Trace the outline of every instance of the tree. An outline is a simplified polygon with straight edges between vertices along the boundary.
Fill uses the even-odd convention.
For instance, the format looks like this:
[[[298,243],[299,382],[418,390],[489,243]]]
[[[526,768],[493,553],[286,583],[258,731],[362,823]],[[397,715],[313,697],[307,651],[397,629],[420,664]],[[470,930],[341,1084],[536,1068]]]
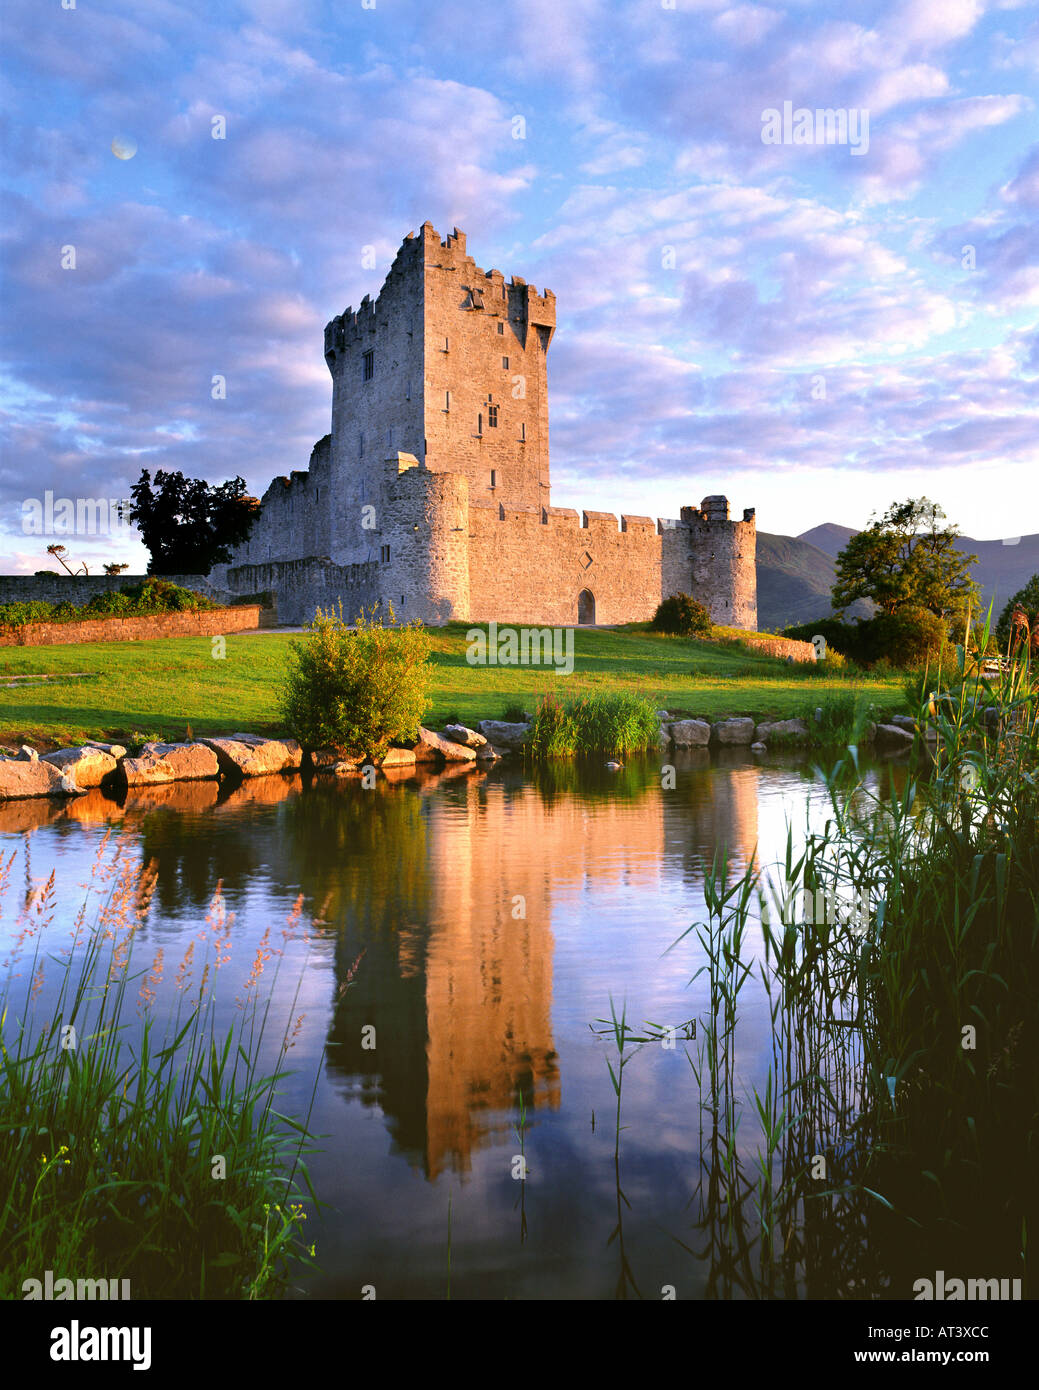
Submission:
[[[106,575],[115,576],[120,574],[129,568],[128,563],[109,562],[104,564],[104,572]]]
[[[903,607],[923,608],[952,625],[965,614],[968,604],[977,612],[979,594],[968,569],[978,558],[961,552],[954,547],[959,534],[954,526],[940,524],[947,520],[941,508],[925,497],[892,504],[881,519],[872,518],[868,528],[852,537],[837,557],[835,582],[832,591],[833,608],[840,615],[857,599],[866,598],[876,603],[882,615],[893,615]]]
[[[140,478],[131,490],[132,503],[127,512],[128,519],[137,527],[151,556],[148,574],[207,574],[215,564],[228,563],[233,549],[247,540],[261,503],[247,494],[241,476],[217,486],[200,479],[185,478],[180,472],[156,471],[154,490],[148,470],[143,470]]]
[[[1000,652],[1006,653],[1010,636],[1011,624],[1011,615],[1018,604],[1025,611],[1030,627],[1034,630],[1039,611],[1039,573],[1032,576],[1024,587],[1011,597],[1003,609],[998,621],[995,632]]]
[[[68,564],[65,557],[68,553],[67,548],[62,544],[57,543],[47,546],[47,553],[55,558],[71,576],[79,573],[88,574],[88,569],[85,563],[81,562],[82,566],[82,571],[73,571]]]

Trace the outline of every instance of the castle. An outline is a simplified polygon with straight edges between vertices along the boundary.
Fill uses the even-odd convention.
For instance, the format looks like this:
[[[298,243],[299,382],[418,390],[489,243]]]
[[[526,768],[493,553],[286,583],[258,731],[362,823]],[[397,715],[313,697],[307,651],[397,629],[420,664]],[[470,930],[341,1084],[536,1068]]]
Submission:
[[[309,468],[272,481],[248,541],[210,575],[211,585],[234,594],[274,592],[281,622],[302,623],[341,600],[345,617],[389,601],[399,617],[438,625],[450,620],[548,625],[609,624],[649,620],[663,597],[686,591],[705,604],[718,625],[756,628],[755,511],[729,521],[727,498],[712,495],[672,520],[552,507],[550,496],[547,355],[556,324],[555,296],[497,270],[483,271],[466,253],[466,236],[456,228],[444,241],[428,221],[403,241],[378,297],[335,317],[325,328],[324,354],[333,382],[331,432],[314,446]]]

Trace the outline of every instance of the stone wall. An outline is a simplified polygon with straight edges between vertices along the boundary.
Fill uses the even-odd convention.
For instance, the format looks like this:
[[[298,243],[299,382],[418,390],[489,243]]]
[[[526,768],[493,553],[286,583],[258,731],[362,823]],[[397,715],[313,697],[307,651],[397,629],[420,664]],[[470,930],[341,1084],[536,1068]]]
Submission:
[[[147,576],[124,573],[117,576],[99,575],[68,575],[55,573],[38,576],[16,575],[0,575],[0,603],[28,602],[37,601],[55,603],[68,601],[78,606],[85,604],[96,594],[117,592],[127,586],[140,584]],[[212,575],[170,575],[161,577],[172,583],[224,604],[230,602],[232,594],[217,582]]]
[[[316,609],[334,610],[342,600],[344,619],[351,621],[363,607],[368,608],[382,599],[378,562],[340,566],[326,558],[308,558],[294,561],[275,561],[261,564],[220,567],[213,575],[233,595],[248,595],[270,591],[275,595],[279,624],[301,626],[312,620]]]
[[[239,605],[226,609],[173,613],[121,618],[96,619],[62,623],[34,623],[0,631],[0,646],[40,646],[100,642],[125,642],[185,636],[213,636],[258,629],[260,622],[260,607],[256,605]]]
[[[478,504],[470,506],[470,607],[467,620],[575,626],[580,620],[608,624],[650,619],[660,601],[660,538],[653,520],[642,517],[617,517],[611,514],[555,508],[529,508]],[[594,611],[579,613],[578,599],[584,590],[594,599]]]

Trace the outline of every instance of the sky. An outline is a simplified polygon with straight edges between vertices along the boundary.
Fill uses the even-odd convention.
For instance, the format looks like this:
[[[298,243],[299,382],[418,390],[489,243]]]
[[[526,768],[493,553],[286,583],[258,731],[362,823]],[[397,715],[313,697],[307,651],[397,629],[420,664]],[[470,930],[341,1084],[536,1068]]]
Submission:
[[[142,573],[148,556],[133,530],[65,538],[28,534],[34,501],[124,498],[142,470],[171,469],[219,483],[240,474],[259,496],[274,476],[307,466],[311,445],[330,428],[331,380],[322,357],[324,323],[379,288],[403,238],[428,218],[443,236],[458,225],[477,264],[555,291],[559,324],[548,356],[553,504],[673,518],[709,494],[726,493],[734,515],[755,506],[760,530],[795,535],[827,520],[858,528],[897,500],[926,494],[968,535],[987,540],[1039,531],[1039,9],[1034,0],[792,0],[749,5],[715,0],[513,0],[464,5],[448,0],[5,0],[0,71],[3,147],[0,573],[52,568],[45,545],[62,538],[76,564],[120,560]],[[844,144],[812,121],[793,126],[799,110],[839,112],[849,123]],[[772,116],[790,102],[791,118],[775,143]]]

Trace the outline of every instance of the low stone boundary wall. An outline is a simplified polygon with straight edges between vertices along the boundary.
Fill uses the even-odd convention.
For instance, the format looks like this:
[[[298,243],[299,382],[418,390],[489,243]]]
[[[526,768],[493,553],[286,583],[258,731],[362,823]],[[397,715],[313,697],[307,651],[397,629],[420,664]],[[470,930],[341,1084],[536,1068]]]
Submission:
[[[814,645],[810,642],[774,636],[752,634],[737,639],[750,647],[760,650],[766,654],[781,657],[791,657],[798,662],[814,662],[816,659]]]
[[[40,646],[78,643],[135,641],[184,636],[212,636],[257,629],[261,624],[261,609],[259,605],[237,605],[215,610],[190,611],[137,616],[90,619],[81,621],[31,623],[0,631],[0,646]]]

